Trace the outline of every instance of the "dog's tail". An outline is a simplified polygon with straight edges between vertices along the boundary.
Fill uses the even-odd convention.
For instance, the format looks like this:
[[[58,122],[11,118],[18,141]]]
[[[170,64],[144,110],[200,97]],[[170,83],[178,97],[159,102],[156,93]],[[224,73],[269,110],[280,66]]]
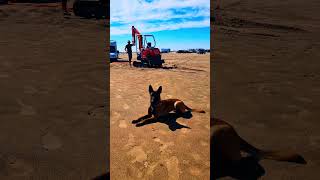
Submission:
[[[192,112],[205,113],[205,111],[204,110],[194,109],[190,109]]]
[[[261,150],[257,148],[250,144],[240,137],[240,141],[241,149],[242,150],[255,156],[256,158],[261,159],[267,159],[279,161],[283,161],[296,163],[301,164],[305,164],[307,163],[304,158],[300,155],[296,153],[287,152],[283,151],[267,151]]]
[[[192,112],[205,113],[205,111],[203,110],[196,109],[192,109],[190,108],[191,113]]]
[[[205,111],[204,110],[194,109],[191,108],[185,105],[186,109],[192,112],[205,113]]]

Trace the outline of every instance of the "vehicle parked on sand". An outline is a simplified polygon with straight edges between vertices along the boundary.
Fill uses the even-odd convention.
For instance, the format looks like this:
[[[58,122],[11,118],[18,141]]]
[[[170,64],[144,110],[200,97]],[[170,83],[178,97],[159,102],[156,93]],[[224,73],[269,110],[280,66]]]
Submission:
[[[188,50],[179,50],[175,53],[192,53],[192,51]]]
[[[197,50],[195,49],[189,49],[188,51],[191,53],[197,53]]]
[[[206,52],[206,50],[204,49],[198,49],[197,52],[197,54],[205,54]]]
[[[110,42],[110,57],[109,55],[110,59],[110,62],[115,61],[117,61],[118,60],[119,52],[117,49],[117,42],[112,40]]]
[[[168,53],[172,51],[168,48],[169,49],[162,48],[161,51],[161,53]]]

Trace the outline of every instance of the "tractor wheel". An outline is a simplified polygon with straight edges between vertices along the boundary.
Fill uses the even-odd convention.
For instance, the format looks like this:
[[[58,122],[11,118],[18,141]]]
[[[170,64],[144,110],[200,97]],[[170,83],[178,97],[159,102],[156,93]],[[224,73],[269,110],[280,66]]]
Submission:
[[[133,61],[133,66],[136,67],[141,68],[145,67],[145,64],[142,62],[137,61]]]
[[[151,63],[149,59],[145,59],[147,60],[142,61],[145,66],[146,67],[150,68],[151,67]]]
[[[141,67],[146,68],[148,67],[148,64],[145,62],[141,64]]]
[[[147,62],[148,67],[151,68],[154,66],[153,62],[152,57],[153,56],[149,55],[147,57],[146,63]]]

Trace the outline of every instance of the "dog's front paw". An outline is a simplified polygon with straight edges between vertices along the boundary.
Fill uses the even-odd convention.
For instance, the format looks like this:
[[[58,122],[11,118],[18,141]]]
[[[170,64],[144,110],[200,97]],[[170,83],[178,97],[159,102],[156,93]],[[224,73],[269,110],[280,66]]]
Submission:
[[[134,125],[137,127],[140,127],[144,125],[141,123],[139,124]]]
[[[134,120],[133,119],[132,124],[135,124],[139,122],[139,120]]]

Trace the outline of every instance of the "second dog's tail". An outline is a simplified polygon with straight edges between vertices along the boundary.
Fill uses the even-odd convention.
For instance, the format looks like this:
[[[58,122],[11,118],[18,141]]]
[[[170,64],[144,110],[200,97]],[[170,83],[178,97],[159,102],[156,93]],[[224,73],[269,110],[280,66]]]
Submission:
[[[240,141],[241,149],[255,156],[260,159],[269,159],[279,161],[283,161],[296,163],[301,164],[305,164],[307,163],[304,158],[300,155],[296,153],[281,151],[267,151],[259,149],[250,144],[240,137]]]

